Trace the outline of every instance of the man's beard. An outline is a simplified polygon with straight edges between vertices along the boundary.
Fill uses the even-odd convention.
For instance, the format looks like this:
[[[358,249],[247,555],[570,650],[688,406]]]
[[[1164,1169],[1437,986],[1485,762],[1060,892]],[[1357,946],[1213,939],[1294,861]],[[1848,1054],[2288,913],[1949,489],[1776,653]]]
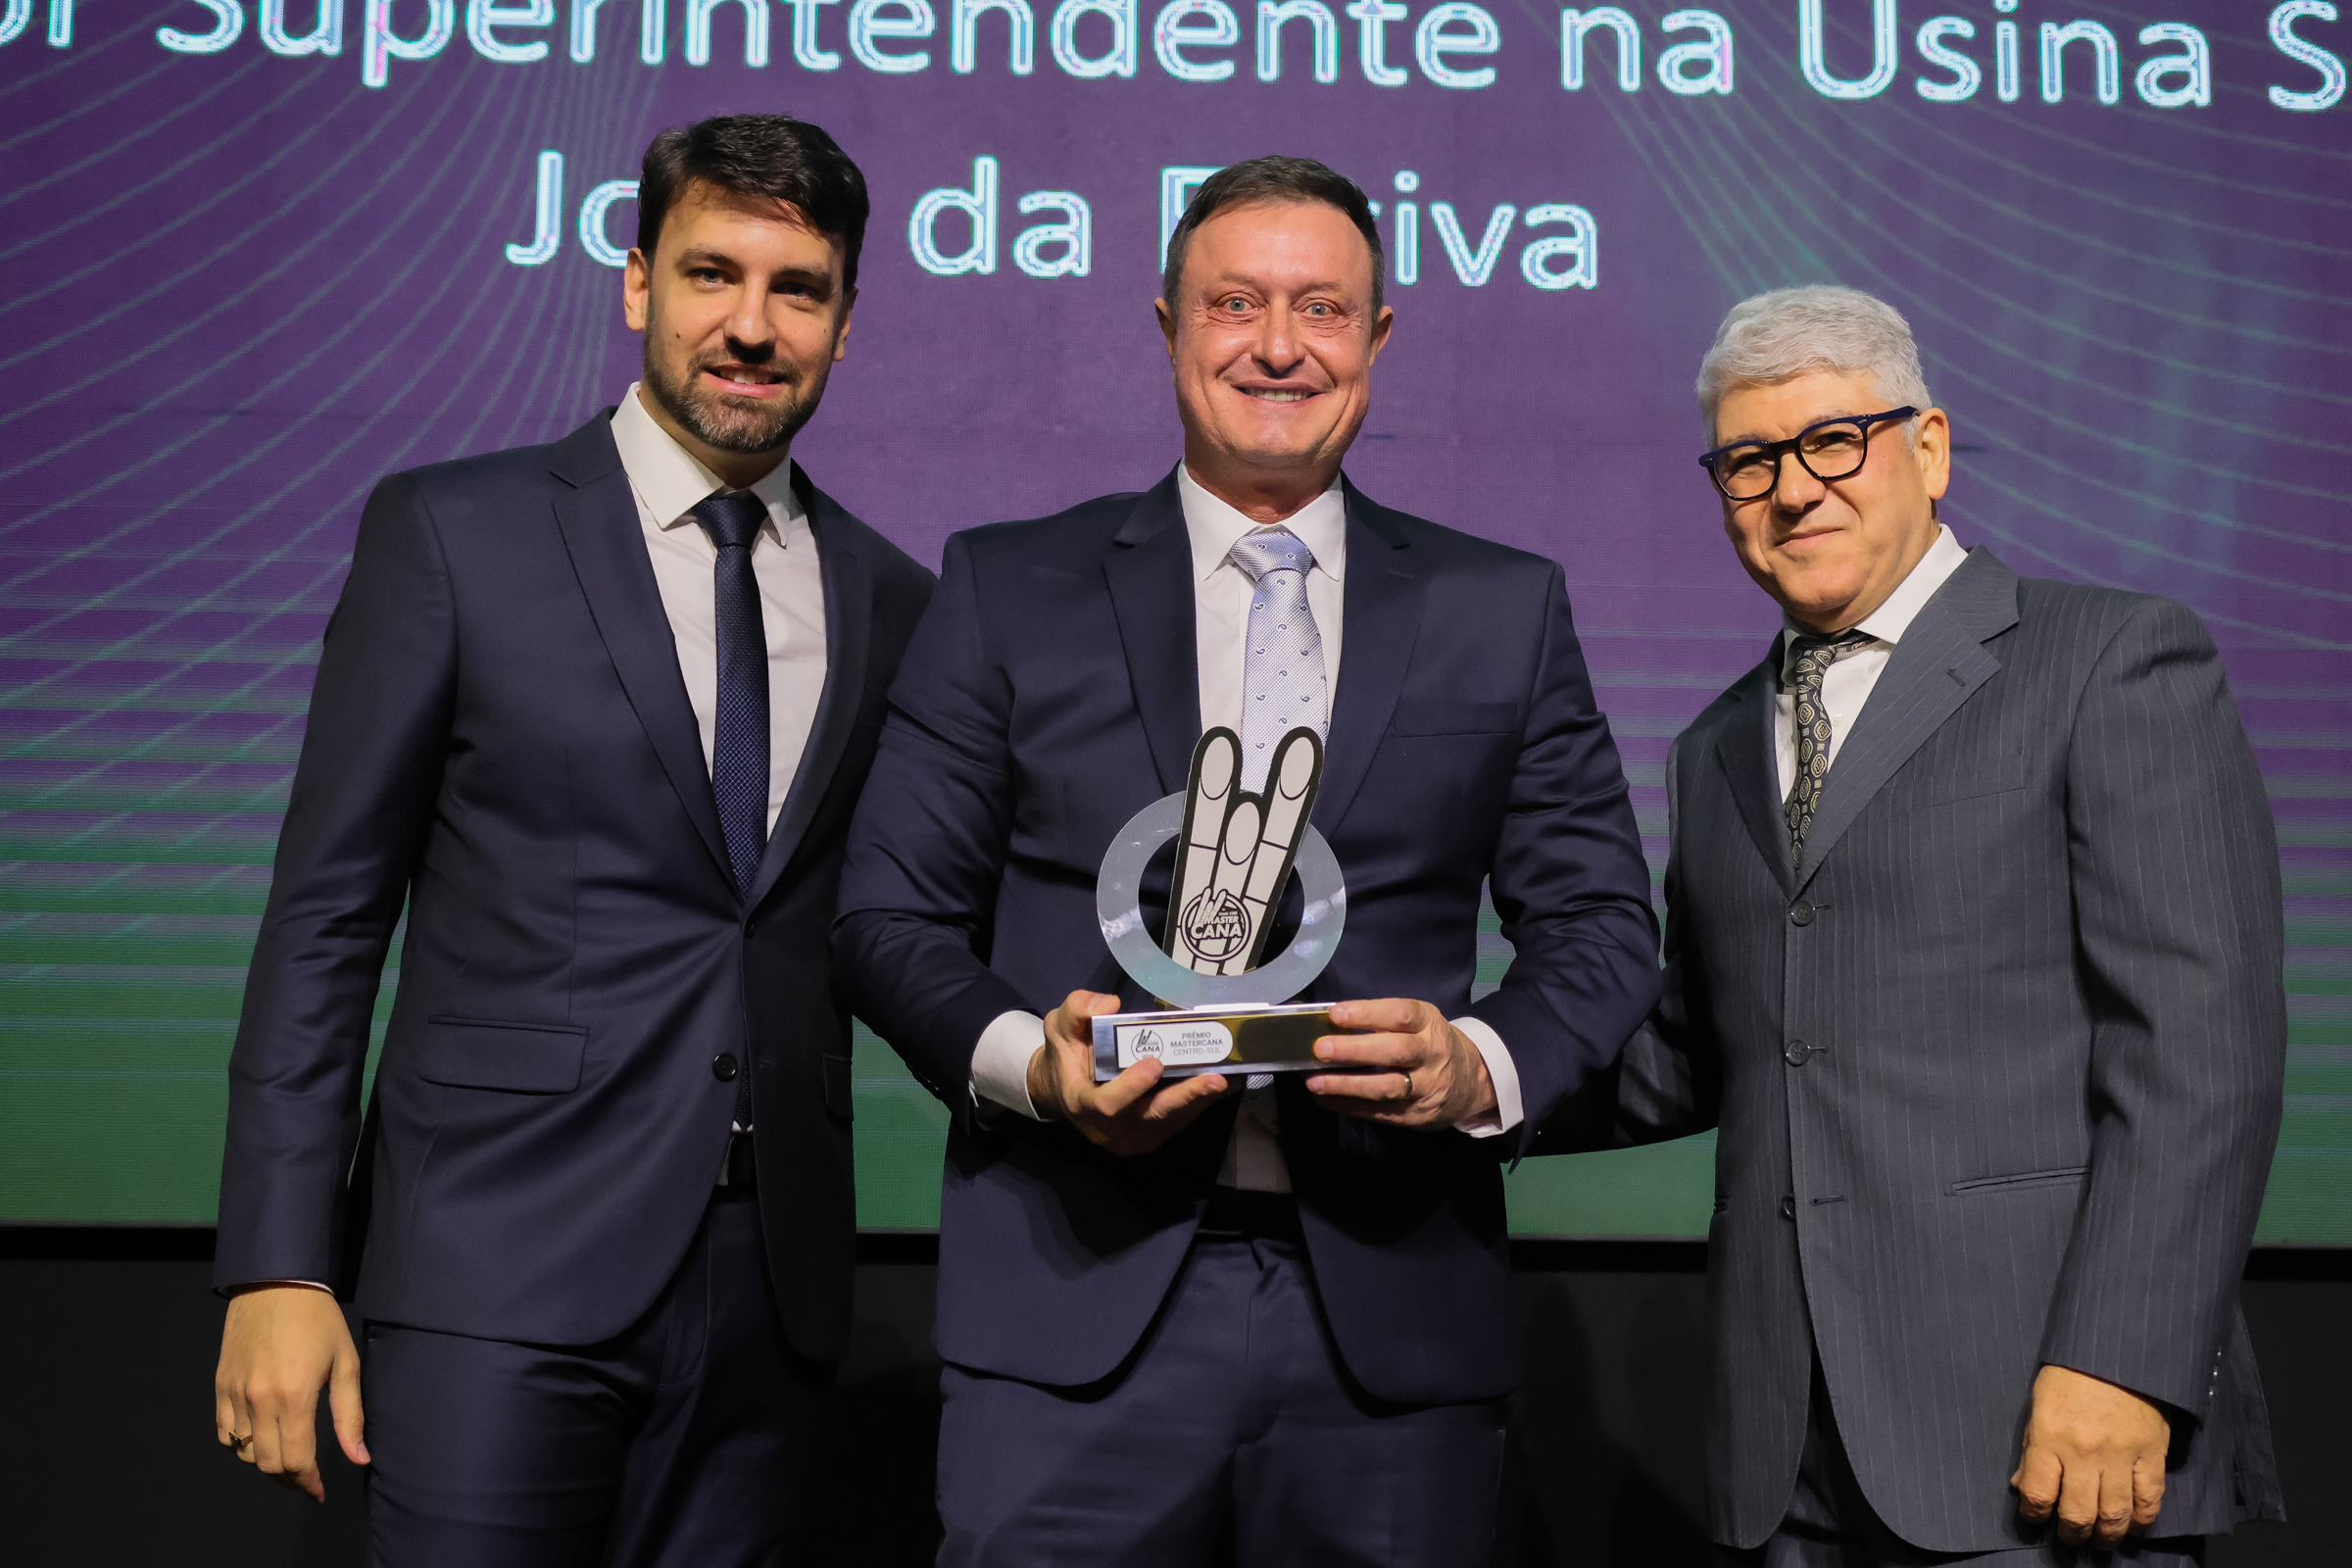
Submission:
[[[701,378],[704,368],[751,362],[737,355],[699,356],[688,366],[683,382],[670,379],[649,352],[644,367],[644,383],[662,406],[687,432],[714,450],[743,455],[760,455],[784,449],[813,413],[822,391],[822,374],[811,388],[792,379],[779,383],[788,389],[782,397],[739,404],[710,390]],[[790,376],[789,368],[769,366],[780,372]]]

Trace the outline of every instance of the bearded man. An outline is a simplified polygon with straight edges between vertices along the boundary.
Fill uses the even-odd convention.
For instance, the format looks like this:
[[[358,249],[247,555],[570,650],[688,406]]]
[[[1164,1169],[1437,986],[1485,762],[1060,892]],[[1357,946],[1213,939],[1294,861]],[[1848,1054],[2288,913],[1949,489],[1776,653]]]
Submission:
[[[848,1018],[834,1001],[826,944],[848,818],[871,760],[886,689],[932,586],[930,575],[810,484],[788,454],[845,351],[868,203],[861,173],[821,129],[778,116],[736,116],[662,132],[646,153],[623,304],[644,344],[644,380],[562,441],[393,474],[370,497],[325,645],[234,1051],[216,1283],[230,1298],[215,1397],[220,1440],[269,1476],[319,1497],[313,1416],[325,1387],[343,1451],[370,1469],[372,1560],[380,1564],[742,1564],[776,1561],[796,1525],[824,1392],[848,1339],[854,1233]],[[399,989],[365,1119],[361,1092],[381,967],[406,906]],[[355,1291],[366,1350],[356,1348],[335,1295]]]

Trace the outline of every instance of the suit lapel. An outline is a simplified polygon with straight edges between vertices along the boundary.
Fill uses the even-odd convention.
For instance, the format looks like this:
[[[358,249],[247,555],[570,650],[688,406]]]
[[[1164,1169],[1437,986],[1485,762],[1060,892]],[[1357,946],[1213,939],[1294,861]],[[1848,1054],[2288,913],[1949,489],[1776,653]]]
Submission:
[[[1875,795],[1978,688],[2002,666],[1983,643],[2017,623],[2016,575],[1981,547],[1930,599],[1896,646],[1825,780],[1820,804],[1808,832],[1797,887],[1800,891]]]
[[[1333,698],[1324,775],[1311,819],[1326,834],[1336,829],[1363,783],[1391,720],[1420,628],[1426,583],[1409,563],[1409,536],[1389,513],[1343,480],[1347,514],[1348,556],[1343,594],[1344,611],[1342,662]]]
[[[1200,733],[1195,597],[1190,544],[1173,473],[1139,499],[1103,563],[1132,688],[1162,791],[1181,792],[1188,779],[1192,753]]]
[[[1742,679],[1738,700],[1718,730],[1715,748],[1717,760],[1726,772],[1737,808],[1758,850],[1785,892],[1794,894],[1794,874],[1788,833],[1777,780],[1775,701],[1778,694],[1777,665],[1780,644],[1777,634],[1765,661]]]
[[[732,881],[697,722],[680,673],[674,640],[646,548],[634,498],[610,431],[610,409],[558,445],[552,470],[572,489],[557,497],[555,508],[560,529],[593,618],[631,704],[668,778],[722,875]]]
[[[858,545],[854,518],[812,484],[796,465],[793,481],[808,519],[822,579],[827,659],[824,686],[794,778],[767,840],[746,907],[755,908],[769,894],[804,839],[849,741],[862,699],[871,627],[869,567]]]

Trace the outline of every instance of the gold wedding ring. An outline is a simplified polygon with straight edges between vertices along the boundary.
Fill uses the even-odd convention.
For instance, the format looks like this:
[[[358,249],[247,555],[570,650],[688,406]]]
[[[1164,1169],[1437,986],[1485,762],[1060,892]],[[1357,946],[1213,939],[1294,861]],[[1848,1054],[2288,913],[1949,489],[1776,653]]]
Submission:
[[[254,1439],[252,1433],[241,1436],[232,1435],[232,1446],[236,1450],[241,1451],[253,1443]]]

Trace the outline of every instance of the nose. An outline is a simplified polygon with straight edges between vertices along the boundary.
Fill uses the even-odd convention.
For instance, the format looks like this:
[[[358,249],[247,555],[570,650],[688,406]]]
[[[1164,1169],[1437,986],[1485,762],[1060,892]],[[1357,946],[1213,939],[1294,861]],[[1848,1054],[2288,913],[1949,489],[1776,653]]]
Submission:
[[[1780,455],[1772,497],[1775,509],[1789,513],[1801,513],[1822,499],[1826,487],[1798,459],[1792,449]]]
[[[1284,376],[1296,368],[1303,357],[1296,332],[1296,319],[1288,301],[1277,301],[1266,310],[1262,318],[1259,339],[1254,351],[1262,368],[1271,376]]]
[[[772,348],[775,338],[775,330],[767,313],[768,296],[764,288],[748,281],[739,286],[725,324],[725,331],[733,350],[749,359],[763,360]]]

